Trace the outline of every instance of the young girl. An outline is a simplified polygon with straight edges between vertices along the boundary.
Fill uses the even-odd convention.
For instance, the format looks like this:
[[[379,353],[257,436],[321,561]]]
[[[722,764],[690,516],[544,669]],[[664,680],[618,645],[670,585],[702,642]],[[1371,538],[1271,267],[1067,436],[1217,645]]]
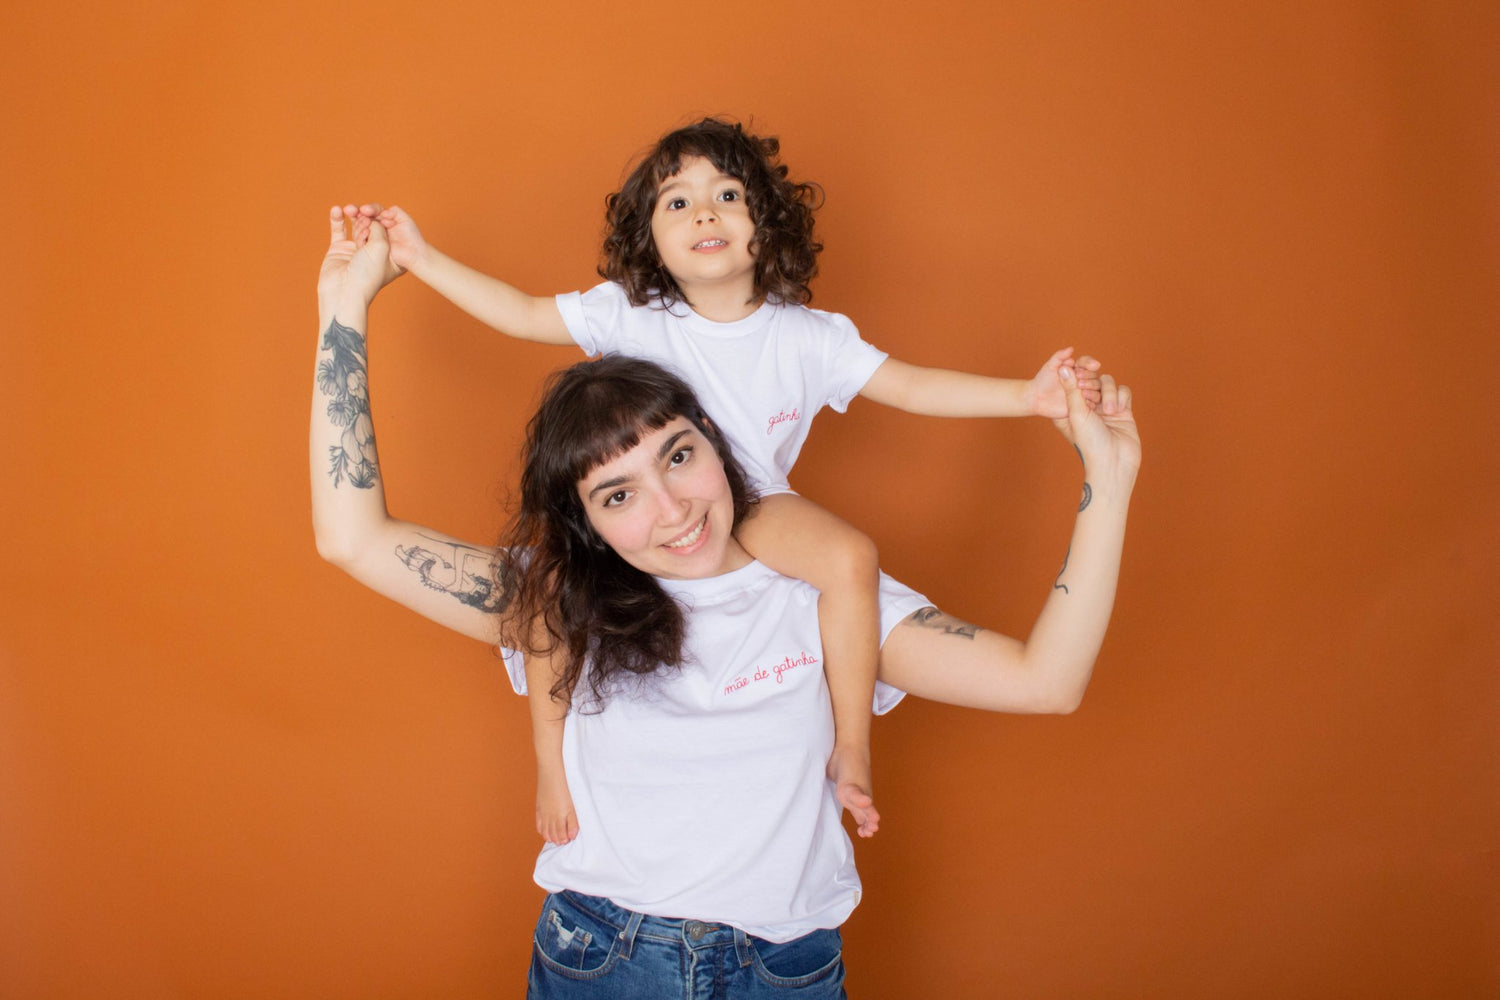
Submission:
[[[874,835],[880,819],[871,795],[869,731],[878,649],[877,556],[870,539],[836,516],[791,491],[787,477],[819,409],[845,410],[855,394],[914,413],[938,416],[1067,416],[1058,370],[1069,368],[1090,404],[1099,400],[1098,362],[1088,358],[1074,362],[1071,348],[1057,351],[1030,380],[1001,379],[905,364],[864,343],[847,317],[806,308],[821,246],[813,237],[814,185],[790,182],[775,137],[756,137],[736,123],[708,118],[665,135],[608,200],[602,274],[607,281],[587,292],[536,298],[447,257],[427,243],[408,214],[398,207],[363,206],[361,223],[378,222],[389,234],[391,259],[483,323],[520,339],[580,346],[586,353],[620,353],[654,360],[681,374],[703,401],[709,416],[732,444],[761,500],[757,513],[741,525],[737,538],[754,557],[778,572],[817,587],[826,674],[834,713],[835,743],[827,768],[840,804],[851,813],[861,836]],[[571,693],[556,679],[530,685],[538,769],[538,830],[550,842],[566,843],[578,832],[562,763],[562,723]],[[687,557],[703,542],[705,525],[682,511],[682,532],[662,546]],[[776,669],[769,663],[746,665],[748,671]]]

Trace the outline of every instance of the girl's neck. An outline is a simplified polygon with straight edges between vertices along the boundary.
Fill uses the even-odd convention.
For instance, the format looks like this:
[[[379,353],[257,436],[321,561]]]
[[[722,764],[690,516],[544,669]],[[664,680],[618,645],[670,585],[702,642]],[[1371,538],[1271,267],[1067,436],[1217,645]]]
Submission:
[[[762,300],[753,293],[753,288],[747,291],[744,287],[704,288],[700,286],[690,291],[684,289],[684,297],[691,309],[700,316],[713,322],[726,323],[735,322],[751,315],[761,306]]]

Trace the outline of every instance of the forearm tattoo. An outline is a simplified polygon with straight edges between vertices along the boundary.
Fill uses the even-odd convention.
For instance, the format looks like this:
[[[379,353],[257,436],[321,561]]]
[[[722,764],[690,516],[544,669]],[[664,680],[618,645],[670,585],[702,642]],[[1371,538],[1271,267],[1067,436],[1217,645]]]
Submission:
[[[490,554],[468,545],[438,539],[418,533],[423,543],[395,547],[395,557],[418,575],[422,584],[428,588],[448,594],[461,603],[487,613],[498,613],[503,610],[505,602],[495,584],[494,569]]]
[[[366,340],[360,333],[341,324],[335,318],[325,332],[321,346],[326,355],[320,358],[317,368],[317,385],[323,395],[330,397],[326,412],[335,427],[342,428],[339,444],[329,446],[330,474],[336,487],[345,479],[356,489],[371,489],[380,477],[368,396]]]
[[[1090,504],[1092,499],[1092,488],[1086,480],[1083,484],[1083,489],[1081,501],[1078,510],[1079,513],[1083,512]],[[1080,448],[1075,444],[1075,451],[1086,469],[1086,463]],[[1066,569],[1066,560],[1064,566]]]
[[[945,634],[972,640],[981,629],[980,627],[967,623],[932,606],[927,606],[914,612],[905,620],[905,624],[936,630]]]

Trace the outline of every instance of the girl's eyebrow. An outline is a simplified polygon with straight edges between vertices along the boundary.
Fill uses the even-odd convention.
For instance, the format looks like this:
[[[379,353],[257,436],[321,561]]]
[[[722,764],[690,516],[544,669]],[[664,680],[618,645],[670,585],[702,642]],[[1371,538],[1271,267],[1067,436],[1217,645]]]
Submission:
[[[658,201],[668,193],[678,188],[685,186],[685,182],[680,179],[680,175],[674,175],[658,188]],[[739,184],[743,186],[744,182],[732,175],[725,173],[721,173],[712,179],[711,186],[715,186],[727,182]]]

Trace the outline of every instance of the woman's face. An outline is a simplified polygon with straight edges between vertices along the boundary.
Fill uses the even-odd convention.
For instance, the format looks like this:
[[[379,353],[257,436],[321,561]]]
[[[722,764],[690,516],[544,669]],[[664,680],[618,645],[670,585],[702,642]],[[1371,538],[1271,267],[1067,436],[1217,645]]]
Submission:
[[[721,463],[712,444],[688,418],[678,416],[660,429],[646,433],[634,448],[590,471],[576,486],[588,520],[604,541],[632,566],[654,576],[672,579],[689,579],[716,576],[748,564],[750,557],[733,537],[733,497]]]

